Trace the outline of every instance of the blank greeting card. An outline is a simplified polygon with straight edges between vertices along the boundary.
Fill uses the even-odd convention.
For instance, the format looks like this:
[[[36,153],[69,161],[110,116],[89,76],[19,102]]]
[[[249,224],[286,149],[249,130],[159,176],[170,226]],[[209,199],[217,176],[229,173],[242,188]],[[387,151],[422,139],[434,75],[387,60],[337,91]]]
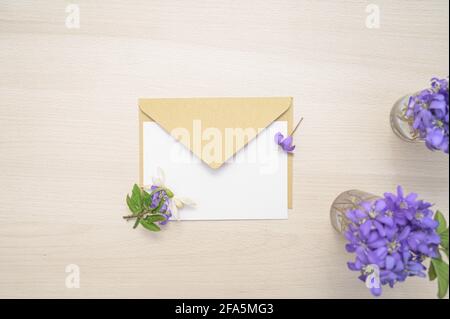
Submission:
[[[196,203],[196,208],[184,208],[180,214],[180,219],[185,220],[267,219],[285,219],[290,205],[292,186],[292,160],[289,154],[280,149],[274,140],[275,134],[280,133],[286,136],[292,124],[292,98],[225,98],[209,99],[146,99],[140,101],[141,169],[141,185],[151,185],[153,176],[158,169],[165,171],[165,182],[174,193],[189,197]]]

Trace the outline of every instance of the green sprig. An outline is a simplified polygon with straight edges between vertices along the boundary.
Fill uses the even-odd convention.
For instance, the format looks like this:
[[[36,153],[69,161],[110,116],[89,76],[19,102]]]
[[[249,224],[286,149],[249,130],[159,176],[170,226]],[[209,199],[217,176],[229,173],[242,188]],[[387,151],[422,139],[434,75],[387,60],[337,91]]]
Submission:
[[[136,219],[133,228],[135,228],[141,225],[148,230],[155,232],[162,230],[156,223],[166,220],[166,216],[162,215],[161,210],[165,203],[165,199],[161,199],[157,207],[152,209],[150,207],[152,202],[152,198],[154,194],[158,192],[163,190],[167,193],[169,191],[173,198],[173,193],[168,190],[162,187],[154,190],[150,193],[135,184],[132,190],[131,195],[127,195],[126,200],[128,207],[132,214],[123,217],[124,219],[129,220]]]
[[[446,296],[448,291],[449,285],[449,264],[441,257],[443,252],[449,259],[449,229],[446,222],[445,218],[441,212],[437,211],[434,218],[439,224],[438,228],[436,230],[440,237],[441,241],[439,248],[439,257],[435,258],[432,258],[428,272],[429,279],[433,281],[437,279],[438,285],[438,298],[442,299]]]

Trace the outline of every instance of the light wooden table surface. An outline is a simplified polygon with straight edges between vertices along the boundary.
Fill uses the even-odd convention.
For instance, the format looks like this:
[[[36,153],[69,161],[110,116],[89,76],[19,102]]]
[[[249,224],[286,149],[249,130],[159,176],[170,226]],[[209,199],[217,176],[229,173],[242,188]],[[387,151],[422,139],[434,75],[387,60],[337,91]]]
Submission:
[[[402,184],[407,190],[417,192],[446,213],[449,207],[449,156],[427,151],[424,146],[403,143],[392,133],[389,123],[389,110],[399,97],[426,87],[431,76],[447,77],[449,66],[449,2],[445,0],[374,0],[380,11],[380,28],[368,28],[366,7],[372,2],[359,0],[184,1],[150,0],[109,1],[73,0],[80,7],[80,29],[69,29],[65,26],[67,1],[0,0],[0,297],[213,297],[365,298],[371,296],[355,273],[347,270],[346,261],[351,257],[344,252],[344,241],[329,225],[329,207],[340,191],[356,188],[380,194]],[[199,96],[294,96],[297,115],[306,119],[296,138],[294,206],[288,221],[173,222],[163,233],[153,234],[142,229],[134,230],[120,217],[128,212],[123,197],[138,178],[138,137],[137,98],[142,97],[194,97]],[[393,289],[385,289],[384,298],[435,298],[437,285],[424,279],[413,278]],[[68,289],[65,284],[67,264],[77,264],[80,269],[80,289]]]

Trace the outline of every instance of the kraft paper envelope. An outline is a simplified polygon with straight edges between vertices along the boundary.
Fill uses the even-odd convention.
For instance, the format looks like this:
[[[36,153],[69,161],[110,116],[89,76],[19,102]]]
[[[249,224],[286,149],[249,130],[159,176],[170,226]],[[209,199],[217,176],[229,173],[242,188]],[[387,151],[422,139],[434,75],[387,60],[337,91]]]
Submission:
[[[249,131],[246,139],[234,141],[233,151],[225,150],[225,142],[220,144],[224,147],[221,157],[212,159],[204,155],[202,148],[209,141],[201,140],[201,147],[197,144],[186,141],[182,139],[176,142],[182,144],[195,156],[207,165],[209,170],[219,170],[223,169],[228,160],[242,151],[267,128],[276,122],[281,121],[287,123],[286,132],[291,132],[293,125],[293,99],[289,97],[272,97],[268,98],[197,98],[175,99],[139,99],[140,143],[140,185],[144,184],[144,127],[149,123],[155,123],[169,135],[176,129],[183,128],[192,136],[197,132],[193,121],[201,121],[201,129],[214,128],[220,132],[222,137],[226,137],[226,128],[255,129]],[[292,155],[284,157],[287,162],[287,208],[292,208],[293,169]],[[214,192],[214,185],[210,185],[210,189]],[[183,191],[188,194],[188,189]],[[171,171],[165,174],[170,175]]]

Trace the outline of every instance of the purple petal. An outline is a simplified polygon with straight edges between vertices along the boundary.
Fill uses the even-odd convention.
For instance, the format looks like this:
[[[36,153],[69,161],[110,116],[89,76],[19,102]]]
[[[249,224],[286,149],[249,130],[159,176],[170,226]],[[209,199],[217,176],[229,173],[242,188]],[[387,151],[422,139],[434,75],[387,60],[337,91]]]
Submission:
[[[404,269],[404,264],[402,260],[401,259],[396,261],[396,265],[394,271],[398,273],[398,272],[402,272]]]
[[[276,133],[275,137],[275,141],[277,144],[281,144],[281,142],[282,142],[284,138],[283,133],[282,135],[279,131],[278,133]]]
[[[423,254],[427,255],[429,253],[429,249],[427,245],[425,244],[420,244],[418,247],[419,252],[421,252]]]
[[[395,259],[391,256],[387,256],[386,259],[386,269],[388,270],[392,270],[394,268],[395,264]]]
[[[359,210],[355,210],[355,214],[357,218],[358,217],[360,219],[362,219],[367,217],[367,213],[358,209]]]
[[[433,233],[429,235],[427,239],[427,243],[432,244],[438,245],[441,244],[441,240],[440,236],[436,233]]]
[[[402,186],[399,185],[397,188],[397,193],[399,198],[403,199],[404,195],[403,189]]]
[[[348,262],[347,265],[350,270],[355,271],[361,270],[361,265],[356,264],[358,263]]]
[[[356,251],[356,245],[352,244],[346,244],[346,246],[345,247],[347,252],[352,253]]]
[[[292,152],[294,151],[296,146],[291,146],[293,145],[289,146],[285,146],[284,144],[283,149],[287,152]]]
[[[371,231],[368,237],[367,238],[367,242],[370,243],[377,241],[379,238],[379,234],[377,232]]]
[[[384,200],[380,199],[382,200],[377,200],[377,202],[375,204],[375,211],[377,212],[381,212],[386,208],[386,204]]]
[[[444,139],[444,134],[442,130],[438,129],[433,129],[435,130],[430,131],[427,136],[427,142],[433,146],[434,147],[439,148],[442,143],[443,143]]]
[[[371,230],[372,226],[372,221],[368,220],[367,221],[363,223],[360,227],[361,231],[363,235],[363,236],[367,238]]]
[[[440,112],[444,113],[446,112],[446,108],[447,106],[445,101],[441,99],[438,99],[431,102],[429,108],[436,111],[440,111]]]
[[[292,136],[288,136],[287,138],[282,141],[282,144],[287,145],[291,145],[293,141],[293,137]]]
[[[357,223],[358,221],[358,217],[357,219],[355,211],[351,210],[347,211],[345,215],[347,215],[345,216],[353,222],[353,223]]]
[[[369,244],[370,248],[375,249],[382,247],[386,245],[386,240],[384,239],[379,239]]]
[[[377,249],[376,248],[375,253],[379,258],[384,259],[387,253],[387,248],[385,247],[381,247]]]
[[[377,221],[374,221],[374,224],[380,236],[384,237],[386,236],[386,232],[385,229],[381,223]]]
[[[296,147],[292,145],[293,139],[293,137],[291,136],[289,136],[281,142],[281,145],[284,150],[288,152],[292,152],[295,148]]]
[[[438,227],[439,223],[436,221],[428,217],[424,217],[421,221],[422,224],[427,227],[433,229]]]
[[[350,242],[352,242],[356,241],[356,239],[352,232],[350,231],[346,231],[344,234],[345,238]]]
[[[388,216],[384,215],[380,215],[382,216],[378,216],[377,219],[380,222],[390,227],[392,227],[394,224],[394,222],[392,218]]]
[[[378,297],[382,294],[382,288],[380,287],[378,288],[371,288],[370,290],[373,296]]]
[[[372,203],[368,202],[362,202],[359,204],[366,212],[370,212],[372,209]]]
[[[414,203],[416,200],[418,196],[418,194],[414,193],[412,193],[408,195],[406,199],[406,201],[410,204],[414,204]]]
[[[404,228],[400,234],[398,240],[401,241],[405,240],[409,235],[411,230],[412,229],[408,226]]]

